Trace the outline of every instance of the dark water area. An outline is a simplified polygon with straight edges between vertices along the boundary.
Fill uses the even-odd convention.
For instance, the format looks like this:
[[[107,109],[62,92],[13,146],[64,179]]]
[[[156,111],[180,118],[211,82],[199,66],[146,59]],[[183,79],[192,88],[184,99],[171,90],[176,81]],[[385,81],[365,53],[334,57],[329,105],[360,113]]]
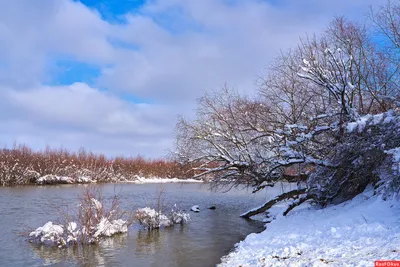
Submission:
[[[104,200],[111,199],[115,192],[120,197],[121,207],[125,209],[140,208],[154,204],[157,193],[162,190],[166,206],[172,207],[174,203],[191,214],[191,220],[188,224],[151,231],[144,230],[139,225],[135,224],[130,227],[128,233],[107,239],[96,245],[85,246],[81,248],[72,247],[60,249],[31,244],[25,239],[28,233],[49,221],[56,221],[59,216],[54,207],[76,207],[85,186],[80,185],[46,186],[34,186],[6,188],[0,188],[0,235],[1,239],[0,254],[0,266],[214,266],[220,262],[220,258],[228,253],[234,248],[234,244],[242,240],[250,233],[264,230],[262,222],[242,219],[239,215],[250,208],[260,205],[266,198],[265,194],[255,195],[244,189],[234,189],[227,193],[210,191],[207,184],[188,183],[184,184],[174,184],[113,184],[95,185],[101,188]],[[194,213],[189,210],[192,205],[199,205],[202,212]],[[209,210],[209,206],[216,206],[216,210]]]

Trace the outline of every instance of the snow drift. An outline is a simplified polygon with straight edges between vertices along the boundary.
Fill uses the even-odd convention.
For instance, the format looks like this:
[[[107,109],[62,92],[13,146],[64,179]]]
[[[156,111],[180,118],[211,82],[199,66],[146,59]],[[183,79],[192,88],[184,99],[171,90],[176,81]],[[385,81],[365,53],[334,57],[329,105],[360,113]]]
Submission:
[[[372,266],[375,260],[398,260],[400,253],[400,208],[397,200],[392,199],[387,201],[378,196],[370,196],[373,194],[368,192],[360,195],[350,201],[323,209],[305,208],[293,212],[285,217],[281,216],[268,225],[266,230],[258,234],[251,234],[243,241],[237,244],[235,251],[222,258],[222,263],[218,266],[324,266],[328,265],[337,266]]]

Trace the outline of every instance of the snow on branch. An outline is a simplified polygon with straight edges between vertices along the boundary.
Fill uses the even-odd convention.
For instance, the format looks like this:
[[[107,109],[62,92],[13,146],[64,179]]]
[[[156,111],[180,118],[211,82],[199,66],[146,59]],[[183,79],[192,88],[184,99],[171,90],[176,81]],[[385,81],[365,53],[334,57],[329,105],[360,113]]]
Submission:
[[[352,95],[354,91],[355,87],[352,82],[351,75],[353,67],[353,56],[345,52],[339,48],[332,50],[327,48],[321,53],[317,51],[316,47],[313,47],[315,53],[308,56],[312,58],[304,58],[297,76],[308,80],[326,89],[335,99],[341,108],[341,113],[345,115],[350,121],[358,117],[357,112],[352,108],[353,104]]]

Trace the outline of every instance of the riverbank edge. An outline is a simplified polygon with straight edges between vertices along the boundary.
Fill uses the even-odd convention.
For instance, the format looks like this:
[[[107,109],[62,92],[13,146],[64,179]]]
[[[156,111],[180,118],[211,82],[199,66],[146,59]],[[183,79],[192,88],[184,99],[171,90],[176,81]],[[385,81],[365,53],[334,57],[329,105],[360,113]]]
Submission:
[[[400,196],[394,196],[386,200],[379,196],[374,196],[372,190],[361,194],[350,200],[341,204],[320,209],[307,205],[298,208],[285,217],[277,214],[277,219],[266,225],[266,229],[260,233],[249,234],[245,239],[236,244],[231,252],[221,258],[221,262],[218,267],[232,266],[326,266],[327,264],[357,266],[370,266],[376,260],[400,260],[400,205]],[[284,204],[274,210],[280,215],[284,209]]]
[[[129,183],[134,184],[138,184],[177,183],[203,183],[207,181],[199,179],[193,179],[189,178],[185,179],[181,178],[170,178],[148,177],[143,177],[135,175],[133,179],[114,179],[106,181],[98,181],[89,177],[85,177],[83,176],[75,178],[66,176],[46,175],[39,178],[34,182],[18,185],[4,185],[0,186],[1,187],[27,186],[43,186],[62,185],[66,185],[103,184],[108,184],[115,183],[120,184]]]

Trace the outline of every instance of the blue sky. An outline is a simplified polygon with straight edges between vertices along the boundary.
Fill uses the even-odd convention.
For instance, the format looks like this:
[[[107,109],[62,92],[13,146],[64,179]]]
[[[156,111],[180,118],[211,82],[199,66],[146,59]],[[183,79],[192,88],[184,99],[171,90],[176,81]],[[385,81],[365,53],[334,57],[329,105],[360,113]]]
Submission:
[[[14,142],[26,144],[35,149],[42,149],[48,145],[76,150],[82,147],[111,156],[122,155],[128,156],[141,154],[147,157],[161,157],[172,147],[174,127],[178,114],[191,118],[196,107],[196,99],[208,90],[214,90],[227,82],[247,94],[256,92],[256,81],[259,76],[263,76],[267,65],[279,51],[296,45],[301,35],[321,32],[335,15],[344,15],[354,20],[363,21],[370,5],[377,6],[386,2],[382,0],[324,0],[285,0],[281,1],[245,0],[105,0],[101,1],[89,0],[80,1],[64,0],[45,1],[17,0],[0,0],[0,119],[0,146],[11,146]]]
[[[111,0],[106,0],[102,1],[94,0],[83,0],[79,2],[81,2],[88,7],[96,9],[102,16],[103,19],[113,22],[120,21],[120,17],[124,15],[129,12],[133,12],[140,11],[140,8],[144,5],[146,1],[142,0],[117,0],[119,1]]]

